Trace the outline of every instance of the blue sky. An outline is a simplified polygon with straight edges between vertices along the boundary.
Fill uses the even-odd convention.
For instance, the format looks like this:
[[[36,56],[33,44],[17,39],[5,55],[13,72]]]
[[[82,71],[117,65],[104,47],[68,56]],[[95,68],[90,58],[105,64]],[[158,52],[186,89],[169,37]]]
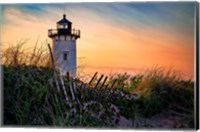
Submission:
[[[48,13],[46,10],[47,8],[54,9],[59,9],[64,12],[64,9],[66,13],[70,12],[70,10],[82,9],[87,10],[94,12],[99,15],[105,19],[112,21],[117,22],[120,24],[126,24],[130,26],[132,21],[137,21],[142,24],[149,26],[156,26],[160,25],[157,23],[166,24],[175,23],[177,27],[180,24],[187,27],[192,25],[190,24],[194,24],[192,20],[194,16],[195,6],[195,2],[168,2],[162,3],[164,2],[152,3],[133,3],[135,2],[129,3],[130,2],[126,3],[79,3],[51,4],[33,4],[3,5],[2,10],[2,14],[4,14],[4,11],[10,8],[17,8],[23,11],[35,16],[43,14]]]
[[[2,16],[3,24],[11,22],[12,23],[14,22],[9,20],[5,17],[4,18],[5,11],[11,8],[15,8],[24,12],[24,17],[29,16],[37,17],[41,16],[45,16],[45,14],[50,14],[49,10],[46,9],[56,10],[62,13],[65,12],[67,15],[76,10],[82,10],[92,12],[97,15],[102,19],[106,21],[110,21],[112,23],[116,23],[120,27],[125,27],[130,28],[134,27],[143,28],[147,28],[151,27],[157,28],[171,32],[177,31],[187,35],[194,35],[194,24],[195,6],[195,2],[159,2],[151,3],[153,2],[145,3],[144,2],[138,3],[133,3],[125,2],[123,3],[79,3],[51,4],[33,4],[3,5],[2,10]]]

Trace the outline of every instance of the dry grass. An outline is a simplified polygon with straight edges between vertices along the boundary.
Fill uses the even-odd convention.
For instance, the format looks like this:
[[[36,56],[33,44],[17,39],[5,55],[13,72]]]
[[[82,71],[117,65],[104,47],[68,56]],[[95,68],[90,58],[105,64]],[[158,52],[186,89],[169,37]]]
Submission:
[[[171,68],[168,69],[164,67],[152,67],[154,68],[147,69],[142,72],[144,73],[141,73],[142,77],[142,79],[138,85],[136,89],[139,92],[145,93],[149,92],[158,87],[165,89],[167,87],[174,87],[177,83],[178,82],[182,80],[180,72],[176,71]]]
[[[2,64],[6,66],[12,66],[16,67],[22,65],[36,66],[41,67],[39,66],[46,67],[51,67],[50,56],[49,57],[49,52],[45,43],[42,43],[40,47],[38,45],[38,40],[33,48],[29,49],[26,48],[27,40],[21,40],[16,43],[17,44],[12,44],[8,47],[4,48],[2,48],[2,56],[1,61],[2,59]]]
[[[174,106],[176,107],[179,106],[183,107],[187,109],[192,113],[194,109],[194,82],[190,80],[183,80],[180,72],[178,72],[170,68],[168,69],[161,67],[155,67],[151,69],[147,69],[142,75],[142,78],[133,92],[140,93],[141,97],[138,101],[141,113],[142,113],[146,116],[152,116],[164,110],[169,107]]]

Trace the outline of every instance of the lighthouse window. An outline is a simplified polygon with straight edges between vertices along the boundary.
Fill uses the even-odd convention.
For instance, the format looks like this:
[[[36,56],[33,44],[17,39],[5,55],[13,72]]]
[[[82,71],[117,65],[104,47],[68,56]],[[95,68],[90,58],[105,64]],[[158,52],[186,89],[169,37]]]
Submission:
[[[68,28],[68,25],[64,25],[64,28]]]
[[[66,53],[64,53],[63,56],[63,60],[67,60],[67,58],[68,54]]]
[[[59,24],[57,25],[58,29],[64,29],[68,28],[68,25],[66,24]]]

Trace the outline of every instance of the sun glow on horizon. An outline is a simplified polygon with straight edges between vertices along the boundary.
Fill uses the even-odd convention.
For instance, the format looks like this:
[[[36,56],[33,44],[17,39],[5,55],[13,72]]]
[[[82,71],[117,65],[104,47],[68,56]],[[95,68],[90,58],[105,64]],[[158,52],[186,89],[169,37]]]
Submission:
[[[81,38],[77,40],[77,54],[78,58],[83,58],[84,63],[86,66],[85,71],[94,73],[98,70],[103,73],[112,71],[114,72],[139,71],[146,67],[152,67],[156,65],[168,67],[172,67],[176,70],[183,72],[188,77],[194,76],[194,57],[195,35],[194,30],[195,4],[183,4],[177,3],[166,5],[165,4],[139,5],[135,3],[123,4],[118,3],[114,4],[103,4],[99,8],[98,4],[86,4],[66,4],[67,18],[72,21],[72,26],[77,29],[81,29]],[[48,4],[46,5],[28,5],[1,5],[3,8],[3,20],[1,28],[2,34],[2,42],[5,47],[7,42],[15,42],[23,38],[28,38],[29,47],[33,47],[39,35],[40,42],[45,42],[52,43],[47,34],[48,29],[56,28],[56,22],[62,18],[63,10],[59,8],[64,5],[54,5]],[[80,60],[77,58],[78,65],[82,65]]]

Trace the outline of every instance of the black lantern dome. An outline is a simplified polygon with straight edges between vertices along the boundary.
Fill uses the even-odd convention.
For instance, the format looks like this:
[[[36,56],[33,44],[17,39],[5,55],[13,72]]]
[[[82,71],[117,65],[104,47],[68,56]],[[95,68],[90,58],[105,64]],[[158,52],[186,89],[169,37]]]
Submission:
[[[59,24],[71,24],[71,22],[70,21],[66,19],[66,15],[64,13],[63,15],[63,19],[62,19],[56,23]]]

